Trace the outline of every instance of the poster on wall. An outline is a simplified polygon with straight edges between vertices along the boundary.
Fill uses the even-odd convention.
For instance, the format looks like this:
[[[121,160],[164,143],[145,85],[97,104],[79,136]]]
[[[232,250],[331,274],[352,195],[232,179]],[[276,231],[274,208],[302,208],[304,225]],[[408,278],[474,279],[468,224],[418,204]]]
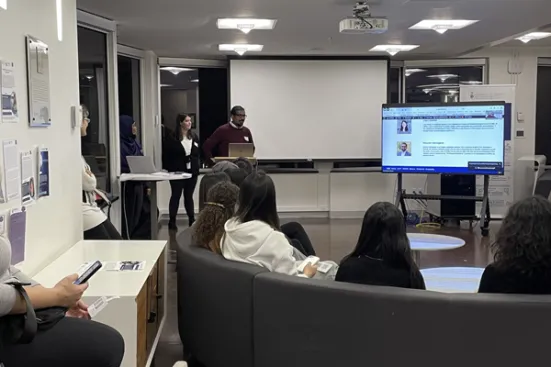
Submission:
[[[513,118],[515,114],[514,104],[515,100],[515,85],[462,85],[460,88],[460,102],[483,101],[506,101],[505,136],[504,148],[505,154],[505,174],[502,176],[491,176],[489,189],[490,209],[491,216],[501,218],[505,216],[509,207],[514,201],[514,187],[513,183],[514,179],[514,146],[512,137],[514,129]],[[482,197],[483,191],[483,176],[477,176],[477,195]],[[477,201],[476,212],[479,213],[482,207],[482,203]]]
[[[38,171],[37,178],[38,176],[38,198],[46,197],[50,195],[49,178],[49,152],[47,148],[42,147],[39,148],[37,153]]]
[[[21,152],[21,198],[22,204],[27,205],[32,204],[35,200],[35,183],[34,174],[33,155],[31,150]]]
[[[46,127],[51,125],[51,112],[50,108],[51,104],[50,91],[49,53],[48,45],[41,41],[28,35],[26,39],[27,57],[28,91],[29,101],[29,122],[31,127]]]
[[[18,101],[16,87],[15,64],[11,62],[2,61],[1,66],[1,73],[0,80],[2,99],[2,122],[7,123],[15,123],[19,122],[19,116]]]
[[[26,236],[26,207],[12,209],[10,214],[8,232],[8,237],[11,244],[12,249],[12,253],[11,264],[14,265],[19,263],[25,260]]]
[[[12,139],[2,141],[3,168],[5,187],[5,198],[7,202],[19,199],[20,197],[20,162],[17,141],[18,140]]]

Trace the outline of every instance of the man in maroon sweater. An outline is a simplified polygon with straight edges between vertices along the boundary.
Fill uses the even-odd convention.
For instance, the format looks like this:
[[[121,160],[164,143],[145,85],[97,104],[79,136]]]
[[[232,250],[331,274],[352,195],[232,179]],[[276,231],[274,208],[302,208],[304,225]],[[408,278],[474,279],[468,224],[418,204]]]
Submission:
[[[251,132],[244,124],[246,117],[244,108],[240,106],[234,106],[231,110],[231,120],[230,122],[219,127],[206,141],[203,146],[204,153],[206,161],[209,162],[214,163],[213,159],[214,155],[221,157],[229,157],[229,143],[253,143],[253,140]]]

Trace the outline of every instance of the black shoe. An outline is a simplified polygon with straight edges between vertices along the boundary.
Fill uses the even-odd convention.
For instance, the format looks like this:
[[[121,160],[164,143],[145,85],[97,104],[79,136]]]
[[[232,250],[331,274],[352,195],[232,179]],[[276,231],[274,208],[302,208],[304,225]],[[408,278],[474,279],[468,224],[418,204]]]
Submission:
[[[168,226],[169,230],[173,231],[177,231],[178,229],[178,228],[175,223],[175,222],[170,221],[168,224]]]
[[[190,218],[189,221],[189,227],[193,227],[192,226],[195,221],[195,218]]]

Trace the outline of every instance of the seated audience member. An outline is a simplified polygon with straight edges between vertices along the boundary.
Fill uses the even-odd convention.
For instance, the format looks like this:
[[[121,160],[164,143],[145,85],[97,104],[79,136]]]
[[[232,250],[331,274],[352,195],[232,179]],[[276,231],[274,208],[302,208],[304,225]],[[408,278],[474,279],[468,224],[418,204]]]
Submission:
[[[254,166],[253,165],[247,158],[240,157],[233,161],[235,165],[241,169],[245,170],[247,173],[247,175],[251,174],[254,170]]]
[[[151,203],[149,197],[151,191],[146,182],[134,181],[123,182],[122,189],[123,204],[124,212],[122,224],[122,233],[124,238],[133,239],[151,239],[151,230],[150,211],[158,208],[151,208]],[[130,170],[127,159],[128,156],[143,156],[142,148],[137,139],[137,126],[134,120],[131,116],[123,115],[119,117],[120,127],[120,149],[121,173],[130,173]]]
[[[212,187],[208,192],[205,207],[199,214],[198,219],[193,227],[193,239],[195,244],[201,247],[208,249],[214,253],[221,254],[220,246],[220,242],[224,233],[224,225],[234,214],[236,202],[239,192],[239,188],[231,182],[219,182]]]
[[[276,205],[276,195],[274,183],[269,176],[262,172],[258,172],[250,175],[245,179],[240,188],[237,210],[235,216],[226,222],[224,227],[225,233],[222,238],[221,247],[223,256],[227,259],[261,266],[271,271],[291,275],[301,275],[312,278],[316,273],[318,268],[311,266],[306,266],[302,275],[297,268],[301,262],[294,255],[294,248],[281,230]]]
[[[230,169],[224,172],[229,176],[229,177],[233,184],[234,184],[239,187],[240,187],[242,183],[248,175],[246,171],[242,169]]]
[[[338,270],[335,281],[372,285],[389,286],[406,288],[425,289],[423,277],[413,259],[412,253],[406,231],[406,226],[403,215],[395,205],[387,202],[379,202],[371,206],[365,213],[361,230],[356,247],[351,253],[343,259]]]
[[[511,206],[506,216],[503,220],[492,247],[494,254],[494,262],[487,266],[482,276],[479,288],[479,293],[545,294],[551,294],[551,203],[543,197],[530,197],[517,202]]]
[[[30,344],[14,344],[3,342],[0,360],[5,366],[30,367],[42,366],[69,367],[79,366],[86,367],[120,367],[124,353],[124,341],[119,332],[104,324],[91,321],[86,305],[80,300],[88,284],[77,285],[73,282],[79,277],[75,274],[62,279],[54,288],[47,288],[40,285],[9,264],[11,259],[11,248],[8,242],[0,239],[0,320],[11,315],[23,315],[26,311],[26,302],[20,294],[10,283],[14,281],[31,284],[24,287],[31,303],[36,310],[54,307],[59,307],[67,310],[65,315],[53,326],[46,330],[39,330]]]
[[[231,162],[227,161],[220,161],[213,166],[212,171],[214,173],[225,172],[228,170],[232,169],[236,169],[239,167],[238,166]]]
[[[98,206],[96,202],[96,194],[101,194],[97,189],[97,182],[96,177],[92,172],[90,167],[82,156],[82,208],[83,222],[84,240],[121,240],[122,238],[117,230],[110,221],[106,215]],[[86,137],[89,120],[89,113],[87,107],[82,104],[83,119],[81,123],[81,137]]]
[[[220,182],[229,182],[230,180],[229,176],[223,172],[216,173],[210,173],[203,176],[200,182],[199,189],[199,209],[200,213],[204,208],[205,206],[204,204],[207,200],[208,191],[215,185]]]

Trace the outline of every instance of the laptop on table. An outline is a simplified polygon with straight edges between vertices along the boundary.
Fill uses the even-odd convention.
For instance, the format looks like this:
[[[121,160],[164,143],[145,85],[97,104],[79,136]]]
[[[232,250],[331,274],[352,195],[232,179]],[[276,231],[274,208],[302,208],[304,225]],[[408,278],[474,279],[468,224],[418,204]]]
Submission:
[[[254,156],[254,145],[251,143],[230,143],[229,146],[229,157],[234,158],[244,157],[245,158],[249,158]]]
[[[127,160],[129,168],[131,173],[136,174],[149,174],[160,173],[155,167],[152,157],[148,156],[127,156]]]

